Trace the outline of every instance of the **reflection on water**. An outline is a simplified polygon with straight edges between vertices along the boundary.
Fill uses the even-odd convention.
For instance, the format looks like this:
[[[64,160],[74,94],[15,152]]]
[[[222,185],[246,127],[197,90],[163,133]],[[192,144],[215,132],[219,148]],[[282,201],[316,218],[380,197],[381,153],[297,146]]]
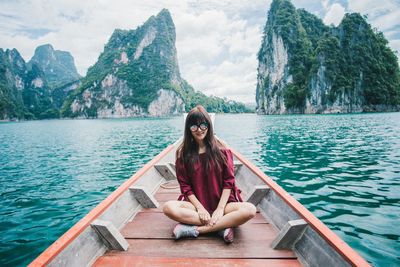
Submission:
[[[400,114],[396,113],[380,114],[283,116],[229,115],[217,115],[216,120],[216,133],[275,180],[370,262],[377,266],[391,266],[400,265],[400,233],[398,225],[400,214]],[[26,265],[138,169],[180,136],[183,122],[181,117],[162,119],[89,120],[58,120],[0,124],[0,265]]]

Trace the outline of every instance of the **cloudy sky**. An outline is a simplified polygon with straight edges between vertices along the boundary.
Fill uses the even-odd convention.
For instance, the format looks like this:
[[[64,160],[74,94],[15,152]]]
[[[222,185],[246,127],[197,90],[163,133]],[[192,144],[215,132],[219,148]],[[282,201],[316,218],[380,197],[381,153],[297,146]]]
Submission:
[[[163,8],[169,9],[176,26],[178,59],[182,77],[199,90],[208,95],[214,95],[248,103],[255,103],[255,97],[257,61],[256,56],[261,44],[261,37],[271,0],[220,0],[216,1],[176,0],[148,0],[144,1],[122,0],[52,0],[0,0],[0,48],[6,49],[17,48],[27,62],[32,56],[37,45],[49,43],[57,50],[69,51],[73,55],[79,73],[84,76],[88,67],[94,64],[114,29],[134,29],[144,23],[150,16],[155,15]],[[384,33],[392,49],[400,52],[400,0],[377,1],[373,0],[291,0],[297,8],[304,8],[319,17],[327,24],[339,24],[345,12],[359,12],[368,16],[369,23]]]

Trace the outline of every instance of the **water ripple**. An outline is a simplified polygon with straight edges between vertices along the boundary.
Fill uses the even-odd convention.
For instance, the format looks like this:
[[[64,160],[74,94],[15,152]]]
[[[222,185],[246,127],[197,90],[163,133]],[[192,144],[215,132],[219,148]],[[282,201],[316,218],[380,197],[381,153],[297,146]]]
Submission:
[[[387,113],[381,114],[280,116],[260,116],[242,115],[240,128],[236,127],[237,116],[230,115],[222,116],[221,137],[234,146],[310,210],[370,262],[377,266],[391,266],[400,265],[399,250],[400,229],[397,225],[400,220],[400,152],[400,113]],[[250,149],[245,144],[253,144]]]

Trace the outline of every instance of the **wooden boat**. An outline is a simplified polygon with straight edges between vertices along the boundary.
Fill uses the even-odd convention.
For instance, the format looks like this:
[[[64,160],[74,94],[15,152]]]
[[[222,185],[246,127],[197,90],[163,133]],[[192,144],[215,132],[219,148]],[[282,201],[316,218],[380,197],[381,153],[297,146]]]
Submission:
[[[176,200],[179,194],[179,188],[170,184],[177,185],[174,167],[176,149],[181,141],[179,140],[165,149],[124,183],[35,259],[29,266],[200,266],[370,266],[365,260],[310,212],[253,164],[231,147],[235,162],[236,181],[245,199],[255,204],[258,209],[257,215],[247,223],[235,229],[235,241],[227,246],[221,238],[211,235],[202,236],[196,239],[174,240],[171,235],[175,223],[164,215],[161,208],[163,203],[169,200]]]

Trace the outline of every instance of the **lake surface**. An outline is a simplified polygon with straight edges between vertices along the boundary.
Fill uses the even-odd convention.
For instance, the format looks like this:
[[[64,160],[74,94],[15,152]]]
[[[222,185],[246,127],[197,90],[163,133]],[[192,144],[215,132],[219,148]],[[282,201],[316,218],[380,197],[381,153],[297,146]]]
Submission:
[[[262,116],[250,114],[230,115],[216,115],[215,133],[250,160],[304,205],[367,260],[375,266],[400,266],[400,113],[383,113],[379,114]],[[30,262],[124,181],[182,134],[183,121],[181,117],[156,119],[143,118],[98,120],[59,120],[0,123],[0,266],[23,266]]]

